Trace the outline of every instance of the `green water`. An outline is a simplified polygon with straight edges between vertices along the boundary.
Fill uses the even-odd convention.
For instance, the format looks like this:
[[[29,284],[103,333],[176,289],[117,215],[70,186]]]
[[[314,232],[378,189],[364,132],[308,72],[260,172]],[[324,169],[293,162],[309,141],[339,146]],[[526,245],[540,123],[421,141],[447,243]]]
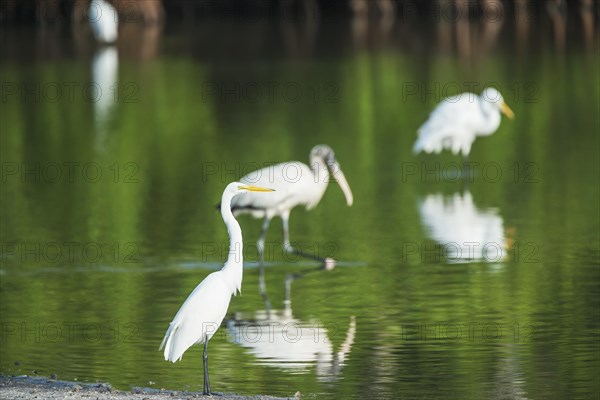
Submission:
[[[305,335],[319,334],[302,348],[310,354],[299,357],[283,344],[260,355],[250,343],[241,346],[224,326],[210,343],[211,381],[214,391],[247,394],[291,395],[295,393],[340,398],[394,397],[419,398],[596,398],[599,393],[599,188],[598,57],[577,46],[562,53],[548,43],[520,56],[510,43],[482,56],[465,68],[463,59],[453,54],[397,48],[341,51],[334,55],[253,57],[239,59],[220,52],[216,60],[188,47],[179,34],[164,32],[157,55],[143,61],[120,55],[118,67],[118,97],[106,109],[88,100],[80,89],[93,80],[90,57],[69,51],[59,57],[3,59],[1,226],[1,373],[53,375],[65,380],[106,381],[119,388],[139,387],[202,390],[202,351],[194,346],[177,365],[165,362],[157,348],[171,319],[192,288],[227,258],[227,234],[215,206],[226,184],[259,167],[286,160],[306,161],[311,147],[321,142],[332,146],[355,195],[354,206],[347,208],[340,188],[332,184],[315,210],[294,209],[290,221],[292,241],[304,250],[340,261],[333,271],[316,271],[317,264],[281,254],[281,222],[275,219],[267,236],[266,287],[273,313]],[[495,135],[475,141],[470,160],[474,166],[472,182],[455,180],[458,157],[412,155],[416,131],[440,97],[461,91],[476,81],[475,92],[494,82],[517,115],[514,121],[505,120]],[[255,248],[261,223],[248,217],[240,217],[246,245],[243,295],[232,299],[227,320],[250,324],[264,313]],[[491,241],[504,255],[465,262],[449,253],[447,243],[470,225],[497,232]],[[285,283],[288,274],[304,274],[291,284],[291,316],[283,316]],[[80,83],[71,99],[66,91],[73,82]]]

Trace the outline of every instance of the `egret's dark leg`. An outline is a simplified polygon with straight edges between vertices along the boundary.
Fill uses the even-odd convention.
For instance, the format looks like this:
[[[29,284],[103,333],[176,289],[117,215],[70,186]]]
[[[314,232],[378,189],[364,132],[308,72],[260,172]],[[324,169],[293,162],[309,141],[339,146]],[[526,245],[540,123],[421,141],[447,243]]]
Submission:
[[[257,247],[259,258],[259,262],[261,265],[264,260],[264,247],[266,235],[268,229],[270,224],[270,220],[271,220],[269,217],[265,216],[265,217],[262,224],[261,231],[259,238],[257,242]]]
[[[209,381],[208,366],[208,336],[209,335],[205,334],[204,341],[203,366],[204,364],[204,385],[203,394],[206,395],[211,395],[211,393]]]
[[[302,257],[312,259],[321,262],[326,269],[331,269],[335,266],[335,261],[331,258],[322,258],[315,254],[310,254],[302,252],[301,250],[295,249],[292,247],[289,238],[289,216],[290,212],[288,211],[281,214],[283,229],[283,245],[284,251],[289,254],[295,254]]]
[[[295,251],[291,245],[289,238],[289,216],[290,212],[286,211],[281,214],[283,233],[283,246],[284,250],[288,253],[294,253],[294,250]]]

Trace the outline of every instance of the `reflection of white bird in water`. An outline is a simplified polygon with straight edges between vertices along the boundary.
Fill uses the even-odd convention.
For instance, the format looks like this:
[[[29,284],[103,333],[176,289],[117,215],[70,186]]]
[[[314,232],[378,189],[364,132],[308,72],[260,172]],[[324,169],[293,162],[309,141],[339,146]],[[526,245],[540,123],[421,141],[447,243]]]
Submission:
[[[486,88],[479,96],[472,93],[464,93],[446,98],[433,110],[428,119],[419,129],[418,138],[413,147],[413,152],[439,153],[444,149],[451,150],[455,155],[461,152],[465,157],[469,155],[473,143],[477,136],[487,136],[493,134],[499,127],[501,120],[501,112],[512,119],[515,115],[506,104],[501,94],[495,88]]]
[[[118,74],[118,54],[117,49],[113,46],[104,46],[101,48],[97,49],[92,62],[92,78],[95,85],[93,86],[94,92],[92,97],[93,101],[96,126],[98,137],[98,142],[103,142],[108,131],[108,124],[115,104],[115,91],[117,90]]]
[[[118,15],[114,6],[105,0],[91,0],[88,12],[88,19],[94,36],[99,43],[113,43],[117,40],[118,34]]]
[[[241,290],[243,270],[243,245],[241,228],[231,212],[230,206],[232,199],[239,194],[251,191],[267,192],[272,190],[242,184],[235,182],[228,185],[222,194],[221,213],[230,237],[230,246],[228,259],[222,269],[208,275],[192,292],[183,304],[170,324],[160,347],[164,349],[165,360],[175,362],[181,359],[185,351],[192,345],[204,343],[204,394],[210,394],[210,388],[208,374],[208,362],[207,349],[209,341],[221,323],[226,313],[232,295]]]
[[[293,249],[290,244],[288,223],[291,210],[298,205],[303,205],[310,210],[318,204],[324,193],[331,176],[338,182],[345,196],[347,205],[351,206],[353,202],[352,192],[336,158],[332,149],[326,145],[316,145],[310,152],[310,167],[300,162],[286,162],[267,167],[248,174],[239,180],[244,183],[271,187],[276,190],[273,196],[253,193],[248,193],[237,197],[232,203],[232,209],[235,215],[249,213],[255,218],[263,218],[261,233],[257,245],[262,260],[265,237],[272,217],[278,216],[282,217],[283,231],[283,247],[289,253],[296,253],[303,256],[307,255]],[[326,264],[333,264],[333,259],[318,259]]]
[[[96,51],[92,63],[92,76],[94,84],[93,88],[94,94],[92,98],[94,105],[97,135],[97,142],[101,144],[104,140],[108,131],[108,123],[115,104],[115,93],[118,89],[117,87],[118,75],[118,54],[117,49],[113,46],[100,46]],[[88,19],[94,36],[97,41],[103,44],[110,44],[116,41],[118,33],[118,17],[117,12],[113,5],[104,0],[91,0],[88,11]]]
[[[354,342],[356,330],[356,322],[355,317],[351,316],[345,339],[336,352],[328,336],[328,331],[325,326],[315,321],[311,322],[300,321],[292,316],[290,289],[292,281],[303,275],[289,275],[286,279],[285,306],[284,310],[271,310],[267,304],[267,310],[255,312],[252,317],[245,320],[241,314],[236,314],[233,320],[228,321],[228,331],[233,341],[249,350],[259,361],[261,365],[290,370],[307,372],[311,366],[316,364],[316,373],[319,381],[332,381],[337,379]]]
[[[507,256],[507,251],[512,244],[510,238],[506,237],[503,225],[503,220],[496,209],[479,210],[475,205],[471,193],[467,191],[463,195],[456,193],[451,196],[445,197],[441,194],[431,194],[426,196],[419,206],[419,210],[422,223],[426,227],[431,238],[442,245],[443,253],[449,262],[464,262],[483,261],[498,262]]]

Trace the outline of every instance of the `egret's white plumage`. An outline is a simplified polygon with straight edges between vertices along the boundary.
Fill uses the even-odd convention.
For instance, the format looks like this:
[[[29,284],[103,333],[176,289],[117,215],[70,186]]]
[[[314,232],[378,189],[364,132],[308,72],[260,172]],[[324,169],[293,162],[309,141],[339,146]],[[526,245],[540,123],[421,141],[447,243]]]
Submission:
[[[332,149],[326,145],[316,145],[310,152],[310,166],[297,161],[286,162],[267,167],[250,173],[240,179],[243,183],[261,186],[267,186],[276,190],[273,194],[266,195],[259,193],[246,193],[235,198],[232,202],[232,209],[235,215],[246,213],[251,214],[254,218],[264,218],[261,234],[258,243],[259,251],[262,251],[265,237],[270,221],[274,216],[282,217],[284,240],[283,247],[288,251],[292,251],[289,240],[289,231],[288,226],[289,214],[294,207],[301,205],[310,210],[317,205],[325,192],[331,176],[338,182],[345,196],[347,205],[351,206],[353,202],[353,194],[343,173]]]
[[[224,318],[232,295],[240,290],[242,278],[242,267],[232,263],[226,263],[223,269],[210,274],[195,288],[183,304],[169,326],[161,345],[161,350],[164,346],[164,359],[173,362],[181,360],[184,352],[193,345],[203,343],[205,339],[210,340]]]
[[[105,0],[91,0],[88,12],[88,19],[94,36],[98,42],[105,43],[113,43],[117,40],[118,34],[118,14],[114,6]]]
[[[413,152],[439,153],[445,149],[451,150],[455,155],[462,151],[463,156],[468,156],[472,145],[477,136],[487,136],[493,134],[499,127],[501,120],[501,112],[512,119],[515,115],[506,104],[501,94],[495,88],[486,88],[479,96],[472,93],[464,93],[446,98],[433,110],[428,119],[418,130],[418,138],[413,147]]]
[[[206,360],[207,343],[217,330],[224,318],[232,295],[241,290],[243,271],[243,246],[241,229],[231,211],[231,202],[237,195],[248,192],[266,192],[271,190],[236,182],[228,185],[222,194],[221,213],[230,237],[230,245],[228,258],[223,268],[208,275],[190,294],[177,313],[170,325],[161,344],[160,349],[164,349],[164,360],[175,362],[181,359],[185,351],[191,346],[197,343],[205,343],[205,393],[210,393]]]

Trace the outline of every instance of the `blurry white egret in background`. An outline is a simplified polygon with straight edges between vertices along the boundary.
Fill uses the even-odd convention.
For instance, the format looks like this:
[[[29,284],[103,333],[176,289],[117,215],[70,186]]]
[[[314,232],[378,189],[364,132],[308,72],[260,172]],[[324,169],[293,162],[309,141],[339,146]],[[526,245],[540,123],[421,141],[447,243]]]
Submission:
[[[118,15],[114,6],[105,0],[91,0],[88,12],[88,19],[94,36],[97,41],[101,43],[113,43],[117,40],[118,34]]]
[[[316,145],[310,152],[310,167],[303,163],[295,161],[281,163],[255,171],[241,178],[239,182],[271,187],[277,191],[272,195],[267,195],[255,193],[246,193],[235,198],[232,203],[232,210],[235,216],[245,213],[251,214],[255,218],[263,218],[263,224],[257,246],[262,260],[265,238],[271,219],[276,216],[281,216],[283,227],[283,249],[289,253],[294,253],[307,257],[312,257],[294,249],[290,246],[288,221],[291,210],[298,205],[303,205],[309,210],[315,207],[321,199],[326,189],[331,176],[338,182],[345,196],[348,207],[353,204],[353,194],[332,149],[326,145]],[[323,259],[313,256],[327,265],[335,262],[329,258]]]
[[[485,88],[480,96],[470,93],[464,93],[446,98],[433,110],[428,119],[418,130],[418,138],[414,145],[413,150],[415,154],[423,151],[427,153],[439,153],[444,149],[451,150],[455,155],[461,152],[464,157],[468,156],[476,136],[487,136],[493,134],[499,127],[501,120],[501,111],[510,119],[514,118],[514,113],[506,104],[501,94],[495,88]]]
[[[226,313],[232,295],[241,290],[243,271],[243,245],[241,228],[231,212],[231,203],[233,198],[240,194],[248,192],[270,192],[274,190],[242,184],[244,183],[235,182],[229,184],[223,192],[221,206],[221,213],[230,237],[230,245],[228,258],[223,268],[208,275],[192,292],[180,308],[170,325],[161,344],[160,349],[164,349],[165,360],[175,362],[181,359],[184,352],[192,345],[204,343],[204,394],[210,394],[210,389],[208,373],[208,357],[207,353],[208,343],[221,323]]]
[[[438,242],[443,248],[439,250],[445,257],[449,263],[474,262],[480,261],[493,262],[500,262],[507,257],[507,250],[512,246],[512,239],[506,235],[502,218],[496,208],[478,209],[475,205],[471,193],[467,190],[464,194],[456,193],[450,196],[444,196],[440,194],[428,194],[419,205],[419,210],[422,223],[426,227],[431,238]]]

